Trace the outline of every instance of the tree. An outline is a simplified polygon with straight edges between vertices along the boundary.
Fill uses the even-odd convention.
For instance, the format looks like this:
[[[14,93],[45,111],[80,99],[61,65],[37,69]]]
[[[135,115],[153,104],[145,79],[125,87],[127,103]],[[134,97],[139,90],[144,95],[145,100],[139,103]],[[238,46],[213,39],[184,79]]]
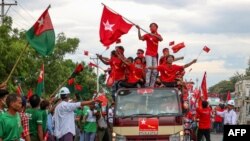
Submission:
[[[221,81],[218,83],[209,88],[209,92],[212,93],[216,93],[221,94],[229,92],[227,91],[233,92],[234,90],[234,84],[230,81],[225,80]]]
[[[38,75],[40,70],[41,64],[44,63],[45,73],[45,94],[42,95],[46,97],[51,94],[65,79],[69,78],[75,67],[76,63],[71,60],[63,58],[65,55],[75,53],[76,50],[80,42],[78,38],[69,38],[63,33],[58,33],[56,40],[56,46],[53,53],[49,56],[45,57],[39,56],[32,47],[28,47],[21,59],[17,67],[14,72],[12,77],[8,84],[8,88],[11,92],[15,92],[15,79],[20,78],[24,78],[18,82],[20,82],[23,90],[25,93],[31,88],[36,88]],[[13,29],[12,26],[12,21],[11,17],[5,17],[4,24],[0,26],[0,57],[0,82],[2,82],[6,79],[17,59],[19,55],[24,48],[27,42],[25,36],[25,30]],[[96,88],[95,82],[96,74],[90,69],[85,69],[77,78],[77,83],[78,83],[84,86],[88,89],[88,97],[85,98],[91,97],[91,95]]]

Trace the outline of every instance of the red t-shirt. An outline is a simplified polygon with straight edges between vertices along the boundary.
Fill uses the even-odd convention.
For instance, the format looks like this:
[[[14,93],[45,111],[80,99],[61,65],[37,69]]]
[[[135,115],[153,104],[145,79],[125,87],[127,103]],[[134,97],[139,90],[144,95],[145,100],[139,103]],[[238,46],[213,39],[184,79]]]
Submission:
[[[178,72],[182,71],[183,69],[184,71],[184,67],[183,66],[173,65],[170,66],[166,65],[159,65],[157,68],[157,69],[160,73],[160,78],[162,82],[175,82],[176,77]]]
[[[135,64],[132,64],[128,65],[128,67],[129,73],[127,82],[130,83],[134,83],[138,82],[142,77],[143,79],[143,71],[142,73],[143,70],[139,68],[137,68],[136,69]]]
[[[158,52],[158,44],[159,40],[158,38],[154,36],[149,34],[145,34],[143,37],[147,44],[146,53],[146,55],[153,56],[151,57],[156,57]],[[160,36],[159,33],[158,35]]]
[[[111,74],[109,74],[113,77],[114,81],[117,81],[125,79],[125,70],[123,66],[122,67],[123,63],[118,57],[111,57],[109,64],[110,64],[111,68]]]
[[[221,116],[217,115],[216,114],[214,120],[215,118],[215,122],[222,122],[223,118]],[[220,108],[215,111],[224,112],[222,111],[225,111]]]
[[[211,113],[211,109],[209,108],[197,108],[196,110],[197,114],[199,117],[199,129],[210,129],[211,127],[211,118],[210,120]]]
[[[166,56],[162,56],[159,61],[159,65],[162,65],[166,63],[167,61],[166,60]]]

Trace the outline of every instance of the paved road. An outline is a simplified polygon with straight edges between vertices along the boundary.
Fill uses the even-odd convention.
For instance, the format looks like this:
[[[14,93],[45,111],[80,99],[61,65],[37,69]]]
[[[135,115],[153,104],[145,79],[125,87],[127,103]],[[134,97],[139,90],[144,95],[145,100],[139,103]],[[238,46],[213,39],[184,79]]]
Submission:
[[[222,141],[222,136],[224,135],[220,134],[215,134],[211,133],[211,141]]]

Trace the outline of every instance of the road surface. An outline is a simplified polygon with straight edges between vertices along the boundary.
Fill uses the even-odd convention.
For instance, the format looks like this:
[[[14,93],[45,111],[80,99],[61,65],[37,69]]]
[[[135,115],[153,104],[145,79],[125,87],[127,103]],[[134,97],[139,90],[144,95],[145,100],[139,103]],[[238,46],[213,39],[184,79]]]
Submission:
[[[211,133],[211,141],[222,141],[222,139],[223,135],[221,134],[217,134]]]

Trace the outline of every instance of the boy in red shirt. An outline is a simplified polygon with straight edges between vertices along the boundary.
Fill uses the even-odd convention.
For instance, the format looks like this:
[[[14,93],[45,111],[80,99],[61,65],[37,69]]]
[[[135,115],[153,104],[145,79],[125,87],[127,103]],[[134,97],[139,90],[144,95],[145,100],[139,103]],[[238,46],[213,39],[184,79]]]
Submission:
[[[173,55],[169,55],[167,58],[167,64],[163,64],[158,66],[159,67],[148,67],[148,69],[157,69],[160,73],[160,78],[163,84],[167,87],[177,87],[177,81],[176,79],[179,73],[184,71],[184,69],[190,66],[194,63],[196,63],[197,60],[195,59],[191,62],[183,66],[180,66],[172,64],[174,60],[174,56]]]
[[[208,102],[206,101],[202,101],[202,108],[198,108],[197,107],[196,112],[199,118],[199,126],[198,130],[197,141],[201,141],[203,136],[205,136],[206,140],[206,141],[210,141],[210,136],[211,120],[211,112],[212,112],[210,108],[208,106]]]
[[[166,64],[167,64],[167,58],[166,60],[167,56],[169,56],[170,55],[169,50],[168,48],[164,48],[162,51],[163,53],[163,57],[162,55],[159,61],[159,65]],[[176,57],[174,61],[176,61],[184,59],[184,57],[178,57],[177,59]]]
[[[140,32],[140,28],[139,26],[135,26],[138,28],[138,34],[139,40],[146,41],[147,46],[146,51],[146,55],[145,57],[146,61],[146,65],[147,67],[151,66],[155,67],[157,66],[158,50],[158,45],[159,41],[162,41],[163,39],[159,33],[158,35],[157,28],[158,30],[158,25],[155,23],[151,23],[150,25],[150,29],[151,33],[146,34],[142,36]],[[154,86],[156,79],[157,75],[157,71],[155,70],[153,70],[147,69],[146,76],[146,82],[145,86],[148,87],[154,87]]]
[[[119,52],[124,58],[123,54],[124,50],[123,47],[120,46],[116,48],[116,51],[112,51],[111,54],[111,55],[110,59],[102,56],[98,54],[97,55],[97,56],[104,64],[109,65],[110,65],[111,69],[111,71],[110,76],[111,76],[113,80],[113,84],[111,89],[113,100],[115,100],[115,92],[116,92],[118,88],[117,86],[118,82],[125,79],[125,71],[123,63],[121,59],[117,56],[117,52]]]
[[[137,52],[137,57],[141,59],[142,61],[143,66],[144,64],[144,68],[146,66],[146,62],[144,54],[144,50],[140,49],[138,49]]]

